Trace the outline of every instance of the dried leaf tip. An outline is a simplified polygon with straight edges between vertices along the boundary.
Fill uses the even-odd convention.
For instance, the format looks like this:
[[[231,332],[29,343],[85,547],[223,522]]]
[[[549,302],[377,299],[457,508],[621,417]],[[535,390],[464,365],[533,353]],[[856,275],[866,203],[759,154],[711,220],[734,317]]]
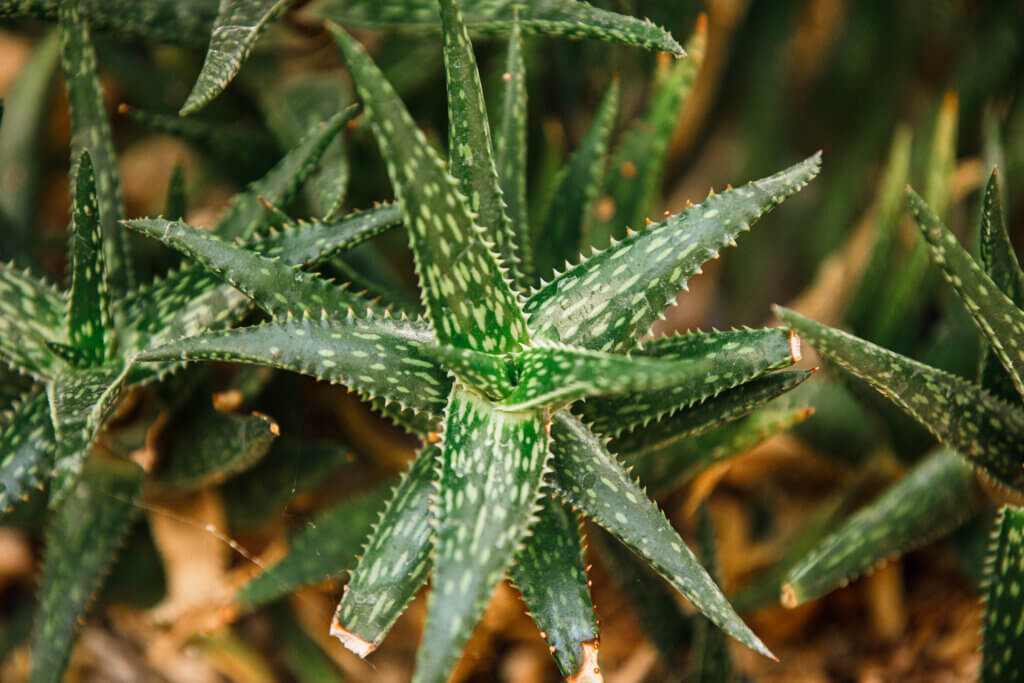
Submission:
[[[794,363],[798,362],[802,359],[801,346],[801,341],[796,332],[791,330],[790,332],[789,341],[791,356]]]
[[[599,642],[596,640],[581,643],[583,655],[583,660],[579,670],[571,676],[566,679],[567,683],[603,683],[604,679],[599,665],[598,658]]]
[[[363,659],[376,650],[376,645],[364,639],[342,627],[336,615],[330,629],[330,635],[340,641],[344,647],[358,656]]]
[[[794,589],[791,584],[787,583],[782,586],[780,598],[780,602],[786,609],[793,609],[800,605]]]

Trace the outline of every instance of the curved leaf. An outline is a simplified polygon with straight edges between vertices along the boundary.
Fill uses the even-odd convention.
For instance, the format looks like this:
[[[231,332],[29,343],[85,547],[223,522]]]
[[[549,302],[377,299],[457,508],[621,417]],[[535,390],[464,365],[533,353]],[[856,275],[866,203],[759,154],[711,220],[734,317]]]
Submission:
[[[1001,510],[992,538],[990,555],[986,563],[986,580],[984,589],[985,612],[983,622],[983,656],[980,680],[986,683],[994,683],[1019,679],[1024,671],[1024,654],[1019,646],[1020,634],[1024,617],[1024,600],[1020,587],[1024,579],[1024,511],[1017,507],[1004,506]]]
[[[19,501],[25,500],[33,489],[42,489],[49,477],[56,455],[57,448],[50,417],[48,400],[45,391],[38,389],[14,406],[0,433],[0,518]]]
[[[520,23],[514,20],[509,37],[506,56],[501,116],[495,135],[495,162],[507,214],[511,224],[512,242],[516,245],[519,261],[518,273],[524,278],[531,276],[534,268],[526,190],[527,136],[527,98],[525,66],[522,51]]]

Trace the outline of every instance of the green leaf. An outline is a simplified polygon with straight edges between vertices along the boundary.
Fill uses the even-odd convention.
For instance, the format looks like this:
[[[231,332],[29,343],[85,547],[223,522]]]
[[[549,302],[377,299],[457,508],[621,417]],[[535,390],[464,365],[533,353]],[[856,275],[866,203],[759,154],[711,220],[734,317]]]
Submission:
[[[606,91],[589,129],[573,155],[557,176],[551,202],[546,212],[540,234],[544,247],[537,250],[537,271],[541,278],[550,278],[563,261],[577,257],[581,245],[584,222],[592,211],[604,172],[609,141],[618,111],[620,85],[616,77]]]
[[[61,342],[66,341],[65,329],[68,304],[66,299],[48,284],[36,279],[27,273],[18,272],[11,264],[0,264],[0,358],[22,372],[29,374],[38,379],[49,379],[59,370],[60,362],[48,346],[49,341]]]
[[[519,280],[519,258],[510,220],[505,210],[505,203],[497,172],[483,93],[472,45],[455,0],[440,0],[442,22],[449,124],[449,172],[459,183],[460,190],[468,199],[469,207],[478,225],[484,229],[487,239],[494,243],[499,262],[511,271],[513,280]]]
[[[787,430],[809,418],[814,412],[812,408],[805,405],[789,406],[782,401],[782,405],[769,405],[740,419],[715,426],[702,432],[666,446],[660,450],[646,453],[638,457],[629,457],[627,461],[633,466],[633,474],[656,496],[669,493],[713,464],[744,453],[773,436]]]
[[[50,411],[58,446],[57,457],[53,473],[54,482],[50,500],[51,506],[59,504],[77,481],[94,439],[116,403],[131,366],[108,365],[96,368],[80,369],[69,368],[58,374],[47,386]]]
[[[536,514],[543,475],[548,462],[547,433],[540,412],[499,412],[492,404],[463,389],[454,388],[449,402],[441,453],[437,460],[437,493],[435,499],[433,573],[424,635],[419,649],[414,678],[415,683],[444,683],[497,585],[511,564]]]
[[[1024,358],[1024,312],[984,272],[965,249],[959,245],[956,237],[939,219],[916,193],[908,189],[908,200],[923,235],[929,246],[934,260],[941,269],[945,278],[952,286],[1003,366],[1020,396],[1024,398],[1024,378],[1016,367]]]
[[[143,472],[133,463],[103,458],[92,458],[84,469],[81,479],[57,510],[47,530],[38,610],[36,614],[29,682],[34,683],[56,683],[61,680],[79,620],[88,607],[116,553],[138,508],[133,504],[143,484]]]
[[[592,221],[587,227],[585,237],[589,245],[604,246],[612,236],[620,237],[626,226],[637,227],[643,225],[650,212],[656,210],[666,156],[680,113],[703,61],[707,34],[706,21],[699,21],[695,32],[687,45],[687,58],[677,61],[668,68],[657,85],[646,111],[624,135],[613,156],[601,192],[611,202],[605,202],[612,210],[599,216],[591,215]]]
[[[1002,681],[1018,680],[1024,672],[1024,661],[1019,643],[1024,615],[1024,601],[1020,588],[1024,578],[1024,511],[1017,507],[1005,506],[1001,510],[992,538],[990,555],[986,563],[986,581],[983,590],[985,609],[983,624],[982,664],[980,680],[986,683],[995,683]]]
[[[193,0],[185,5],[178,0],[150,0],[143,2],[136,0],[82,0],[81,7],[86,17],[96,28],[129,37],[142,38],[179,44],[201,45],[209,35],[212,24],[217,12],[217,0]],[[55,20],[58,15],[58,0],[3,0],[0,4],[0,17],[13,19],[28,18]]]
[[[8,219],[18,234],[17,242],[22,249],[28,249],[34,227],[41,156],[39,147],[41,131],[50,97],[52,80],[60,52],[59,32],[51,30],[36,45],[28,61],[19,73],[4,97],[3,125],[0,129],[0,213]],[[9,258],[18,255],[11,253],[3,256]]]
[[[841,331],[828,328],[781,307],[775,307],[776,315],[827,358],[852,374],[866,381],[967,459],[1003,485],[1019,489],[1024,487],[1024,474],[1020,444],[1024,442],[1024,412],[961,378],[899,355]]]
[[[425,349],[439,364],[453,374],[459,381],[494,400],[499,400],[513,392],[516,386],[516,362],[509,357],[477,352],[470,349],[436,345]]]
[[[203,66],[195,84],[180,112],[182,116],[194,113],[203,107],[219,94],[237,74],[244,60],[248,57],[261,33],[273,22],[292,0],[221,0]]]
[[[545,0],[528,3],[497,3],[486,0],[466,0],[459,3],[469,29],[485,35],[504,35],[510,32],[517,17],[525,33],[572,38],[583,38],[617,42],[681,56],[685,53],[668,32],[650,22],[596,8],[587,3],[574,0]],[[322,0],[312,8],[316,16],[344,24],[371,26],[396,26],[414,28],[437,28],[440,22],[435,0]]]
[[[221,488],[230,528],[240,530],[251,529],[277,517],[292,498],[313,489],[329,475],[336,472],[353,459],[351,451],[333,442],[311,442],[285,437],[275,439],[267,455],[252,468],[226,482]]]
[[[584,550],[579,521],[558,502],[548,496],[543,496],[541,509],[523,548],[519,551],[509,572],[511,580],[520,592],[532,618],[546,642],[563,676],[568,679],[575,675],[584,681],[588,676],[581,674],[586,666],[595,668],[599,636],[584,561]]]
[[[352,567],[360,547],[384,504],[387,487],[377,487],[345,501],[322,512],[291,540],[289,554],[239,589],[234,599],[235,604],[248,611],[287,595],[301,587],[311,585],[339,575],[346,569]]]
[[[595,423],[590,428],[602,435],[616,432],[609,445],[610,450],[625,459],[633,459],[665,449],[681,441],[725,425],[732,421],[742,418],[768,402],[798,386],[811,375],[814,371],[794,371],[775,373],[757,378],[649,424],[638,425],[633,431],[623,433],[616,430],[612,422],[608,422],[609,430],[605,430]],[[587,411],[596,400],[583,405],[582,416],[586,422]],[[610,417],[611,413],[604,413],[603,417]]]
[[[165,205],[164,216],[170,220],[183,220],[187,212],[188,207],[186,183],[184,173],[184,169],[182,163],[176,163],[172,170],[167,192]]]
[[[509,36],[503,78],[504,84],[500,122],[495,134],[495,162],[507,214],[511,224],[512,241],[518,251],[519,263],[518,271],[524,279],[532,276],[534,266],[526,191],[527,147],[527,96],[525,67],[522,51],[520,23],[514,19]]]
[[[727,683],[734,679],[733,662],[728,649],[728,644],[721,631],[715,628],[707,619],[698,617],[694,630],[693,646],[690,657],[687,679],[701,683]],[[715,581],[719,580],[714,527],[706,505],[702,504],[698,511],[698,540],[700,555],[709,574]]]
[[[429,510],[434,481],[433,471],[440,450],[436,445],[427,444],[421,450],[395,489],[375,526],[354,570],[333,619],[330,632],[347,648],[362,658],[377,648],[394,622],[426,581],[431,564],[430,514]]]
[[[487,352],[499,353],[516,350],[528,336],[526,325],[516,297],[490,248],[485,244],[454,179],[447,172],[442,161],[417,127],[400,99],[359,44],[338,27],[332,26],[331,30],[348,63],[361,98],[373,123],[373,130],[388,167],[388,172],[402,207],[421,282],[421,294],[435,333],[440,343]]]
[[[265,455],[279,432],[278,424],[262,414],[242,415],[221,412],[210,407],[206,408],[177,423],[156,474],[156,482],[159,486],[177,490],[192,490],[219,483],[236,473],[248,469]]]
[[[287,321],[243,328],[185,339],[139,354],[136,359],[142,361],[211,360],[253,363],[292,371],[348,386],[369,399],[379,397],[416,412],[426,411],[440,419],[451,384],[444,369],[437,365],[427,348],[432,342],[430,330],[424,324],[390,319],[364,319],[349,317],[344,319],[327,321]]]
[[[564,343],[604,351],[618,351],[635,347],[638,340],[671,303],[693,274],[701,272],[701,264],[717,255],[721,248],[733,243],[736,236],[776,205],[800,189],[816,175],[820,165],[820,153],[773,176],[709,197],[702,203],[632,234],[568,270],[533,293],[524,307],[531,330],[539,336]]]
[[[951,532],[982,507],[985,501],[971,468],[951,450],[939,449],[925,458],[876,501],[866,506],[833,533],[788,572],[782,591],[782,603],[789,607],[795,607],[845,584],[876,565]]]
[[[552,427],[555,481],[559,495],[595,522],[610,532],[641,557],[713,622],[741,643],[766,656],[773,656],[736,614],[718,587],[665,517],[597,438],[578,420],[563,412],[553,416]]]
[[[49,412],[49,406],[45,391],[38,389],[13,406],[0,431],[0,520],[4,512],[10,511],[14,504],[27,498],[32,490],[43,488],[54,462],[57,449]]]
[[[102,364],[108,355],[112,322],[110,313],[108,281],[103,250],[102,233],[93,168],[87,149],[82,155],[77,168],[76,187],[72,211],[72,245],[71,250],[72,276],[68,310],[68,335],[71,345],[82,353],[88,364],[93,366]]]
[[[94,166],[97,191],[97,199],[104,243],[104,254],[111,288],[115,295],[121,295],[134,285],[134,274],[129,247],[118,221],[123,217],[123,203],[116,155],[86,18],[82,13],[80,0],[60,0],[59,19],[61,34],[61,59],[64,71],[71,116],[72,138],[71,142],[72,164],[72,177],[77,177],[77,165],[84,151],[88,151]]]
[[[583,419],[601,434],[616,436],[679,412],[745,383],[767,372],[788,366],[800,359],[799,340],[786,329],[770,329],[717,331],[709,333],[698,332],[659,338],[645,343],[642,350],[633,353],[633,357],[652,358],[690,363],[695,369],[692,382],[681,383],[671,389],[631,394],[623,397],[595,399],[584,404],[579,411]]]

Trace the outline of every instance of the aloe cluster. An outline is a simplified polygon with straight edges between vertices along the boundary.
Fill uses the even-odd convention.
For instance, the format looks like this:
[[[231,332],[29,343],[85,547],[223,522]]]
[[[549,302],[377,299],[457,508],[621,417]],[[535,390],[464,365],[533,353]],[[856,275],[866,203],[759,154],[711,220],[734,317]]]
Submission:
[[[603,527],[652,566],[715,624],[751,648],[767,653],[656,506],[608,449],[606,437],[642,442],[652,420],[677,438],[699,433],[750,411],[796,384],[806,373],[769,373],[798,359],[797,341],[786,330],[742,330],[641,340],[692,275],[772,207],[807,183],[818,170],[817,156],[768,178],[724,192],[634,232],[542,281],[536,278],[527,216],[507,210],[504,188],[516,188],[524,173],[522,84],[517,25],[513,25],[504,116],[493,145],[468,32],[454,1],[441,2],[450,131],[447,165],[428,142],[382,74],[354,39],[335,25],[330,29],[347,62],[388,169],[415,259],[425,318],[392,315],[386,306],[284,262],[220,240],[177,220],[131,220],[126,225],[172,246],[235,287],[273,318],[269,323],[182,339],[136,355],[136,362],[230,360],[287,369],[348,386],[425,443],[396,485],[348,581],[330,631],[361,657],[374,650],[428,576],[432,587],[415,680],[445,680],[496,585],[509,572],[565,676],[584,681],[598,677],[597,629],[584,566],[578,512]],[[272,568],[239,594],[240,606],[259,604],[281,575]]]

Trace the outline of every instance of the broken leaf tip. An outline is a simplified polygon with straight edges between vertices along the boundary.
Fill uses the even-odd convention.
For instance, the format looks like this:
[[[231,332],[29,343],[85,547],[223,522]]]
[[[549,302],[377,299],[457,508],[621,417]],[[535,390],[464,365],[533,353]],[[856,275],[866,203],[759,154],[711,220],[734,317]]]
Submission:
[[[579,670],[574,674],[566,678],[567,683],[603,683],[604,679],[599,665],[598,658],[599,643],[597,640],[581,642],[583,656],[583,660]]]
[[[363,659],[376,650],[376,645],[364,639],[342,627],[339,620],[336,616],[332,623],[330,630],[330,635],[340,641],[344,647],[358,656]]]

